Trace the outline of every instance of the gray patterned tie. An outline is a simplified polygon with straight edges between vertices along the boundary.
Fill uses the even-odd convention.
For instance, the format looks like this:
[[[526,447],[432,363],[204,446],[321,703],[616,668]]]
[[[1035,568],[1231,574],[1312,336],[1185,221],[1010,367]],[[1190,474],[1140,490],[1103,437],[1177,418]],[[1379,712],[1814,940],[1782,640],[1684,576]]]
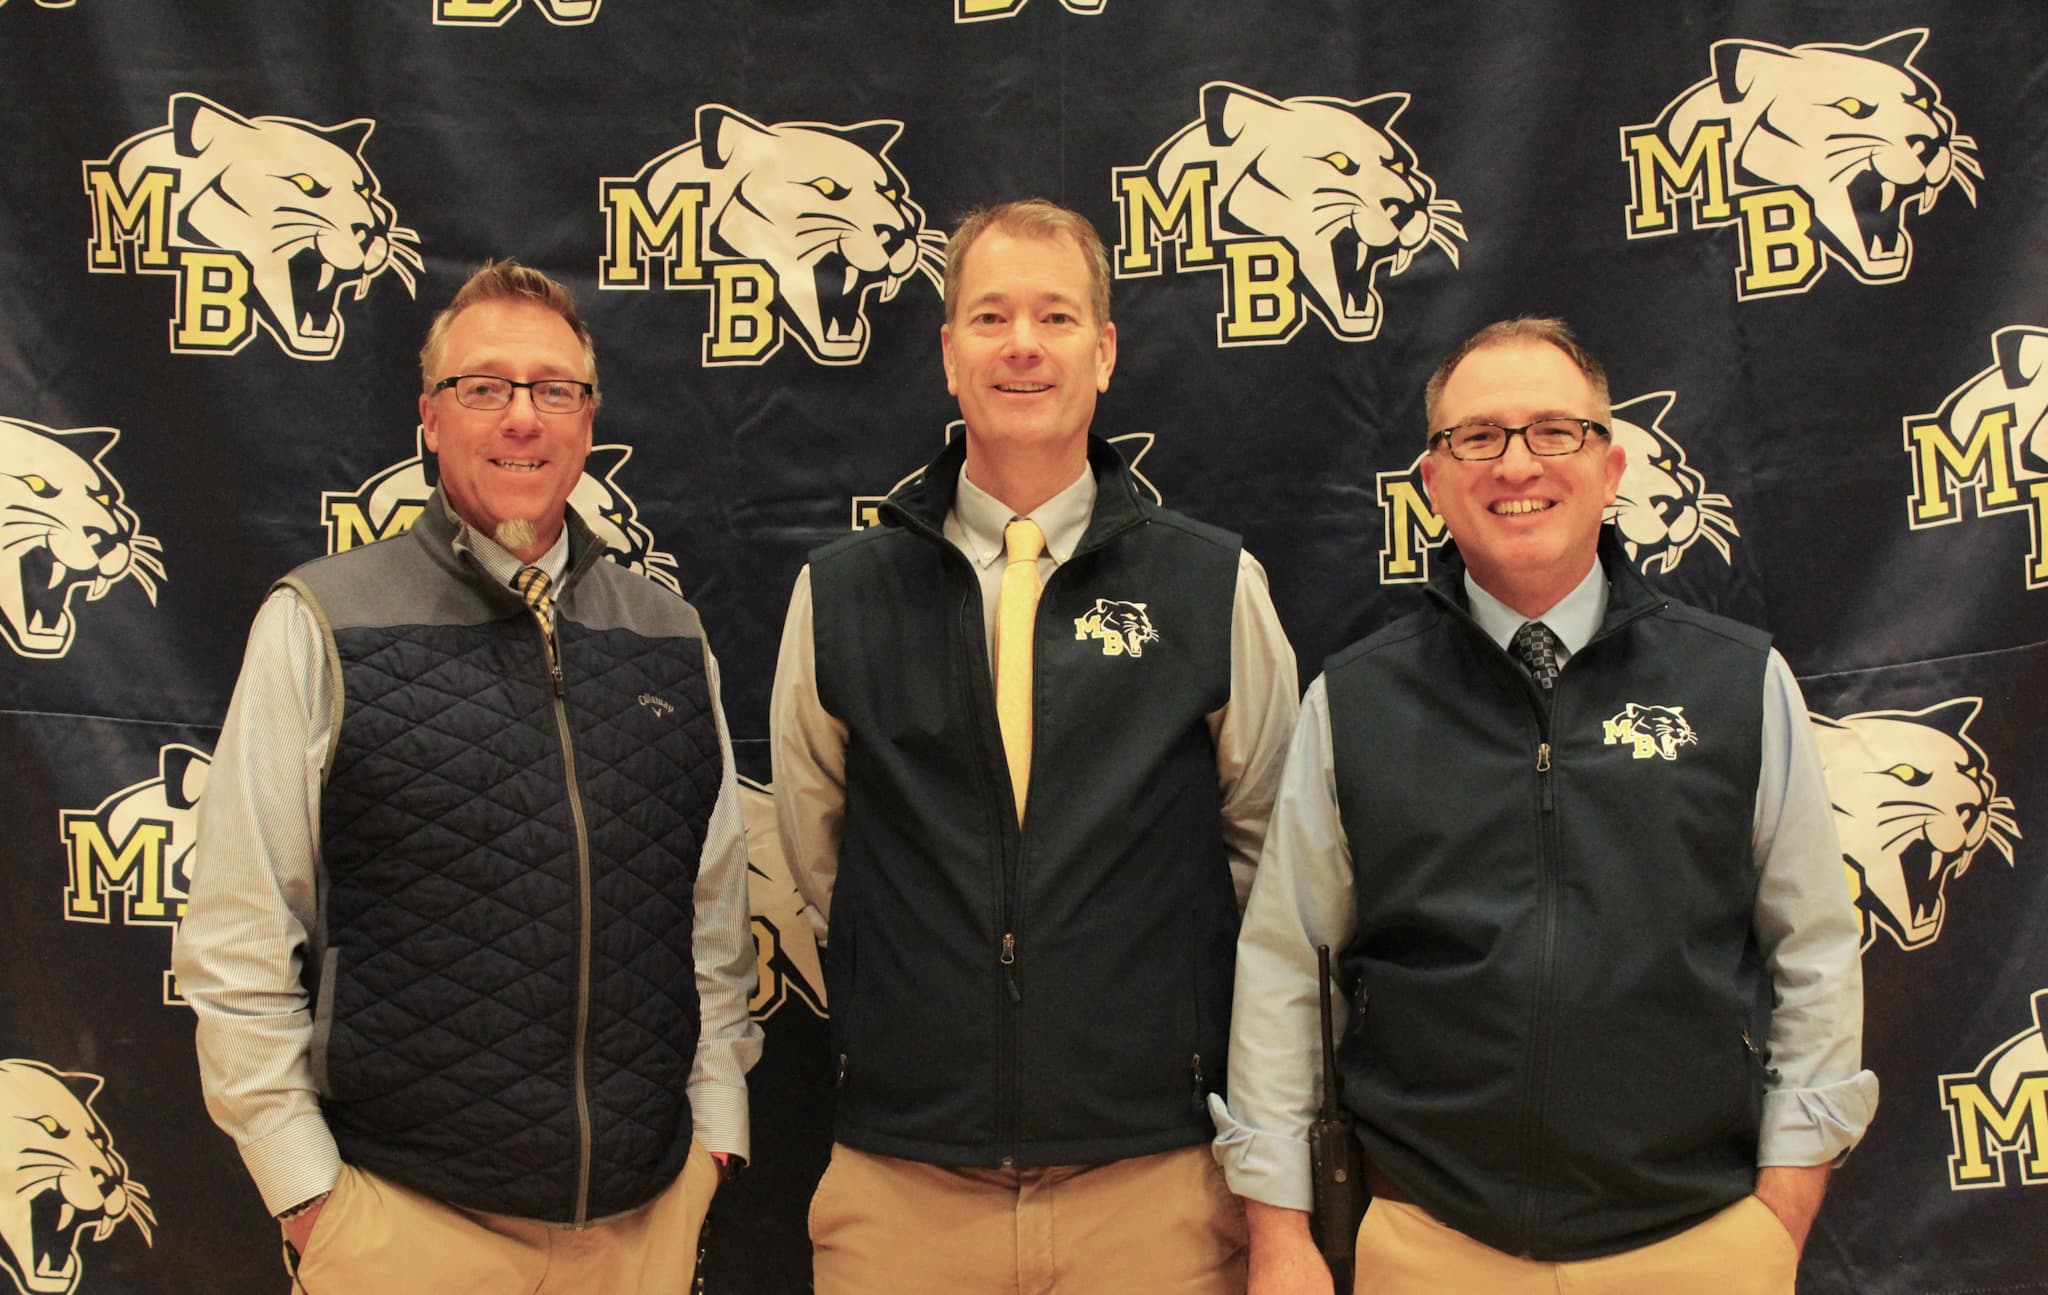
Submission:
[[[1529,621],[1524,623],[1516,632],[1512,641],[1513,651],[1542,689],[1546,697],[1550,696],[1559,672],[1556,650],[1558,639],[1541,621]]]

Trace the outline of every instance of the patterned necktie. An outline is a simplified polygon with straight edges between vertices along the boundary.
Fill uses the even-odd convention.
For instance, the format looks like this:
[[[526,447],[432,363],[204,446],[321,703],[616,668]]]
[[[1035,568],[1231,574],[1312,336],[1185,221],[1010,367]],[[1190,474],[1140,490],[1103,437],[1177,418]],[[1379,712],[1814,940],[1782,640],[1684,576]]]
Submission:
[[[512,586],[522,597],[544,629],[552,630],[552,600],[550,594],[551,581],[546,572],[537,566],[527,565],[520,568],[513,578]]]
[[[1031,761],[1033,633],[1040,592],[1036,563],[1044,548],[1044,536],[1036,523],[1024,518],[1010,523],[1005,530],[1006,562],[1000,588],[997,613],[996,699],[999,724],[1020,822],[1023,817]]]
[[[1512,641],[1513,651],[1542,689],[1546,698],[1550,695],[1559,673],[1559,666],[1556,655],[1557,637],[1541,621],[1527,621],[1517,630]]]

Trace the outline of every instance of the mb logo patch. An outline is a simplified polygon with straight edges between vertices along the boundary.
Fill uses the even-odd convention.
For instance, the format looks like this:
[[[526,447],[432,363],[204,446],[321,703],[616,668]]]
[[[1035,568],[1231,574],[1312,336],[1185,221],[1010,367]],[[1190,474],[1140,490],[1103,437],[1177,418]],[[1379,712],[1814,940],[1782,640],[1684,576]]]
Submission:
[[[1096,639],[1101,643],[1103,656],[1142,657],[1145,643],[1160,641],[1160,637],[1150,621],[1146,611],[1147,604],[1098,598],[1092,608],[1074,621],[1076,640]]]
[[[600,289],[646,289],[657,276],[648,263],[660,262],[661,287],[710,291],[711,319],[701,345],[704,365],[760,365],[776,352],[791,332],[819,364],[848,365],[861,362],[870,344],[869,301],[889,301],[917,274],[939,290],[945,234],[928,230],[887,150],[901,134],[902,122],[881,120],[841,126],[818,122],[762,123],[724,105],[709,104],[696,111],[697,137],[650,160],[637,175],[600,180],[600,208],[605,213],[607,250],[599,265]]]
[[[1603,744],[1629,746],[1634,759],[1662,758],[1667,761],[1676,761],[1679,748],[1697,743],[1698,737],[1679,706],[1654,706],[1630,702],[1622,712],[1603,722]]]
[[[1455,268],[1464,231],[1457,202],[1438,197],[1434,182],[1417,166],[1414,152],[1391,127],[1410,99],[1399,92],[1359,100],[1313,97],[1277,99],[1237,84],[1218,81],[1201,88],[1199,118],[1162,143],[1145,165],[1114,170],[1112,182],[1121,213],[1114,271],[1119,279],[1156,276],[1163,271],[1167,244],[1175,245],[1178,270],[1223,270],[1225,308],[1216,321],[1219,347],[1288,342],[1313,311],[1340,341],[1366,341],[1379,335],[1384,312],[1377,282],[1407,270],[1421,251],[1434,244]]]
[[[94,273],[172,274],[179,283],[170,334],[172,352],[228,354],[240,351],[262,326],[289,355],[325,361],[339,353],[343,338],[342,300],[362,301],[374,279],[390,271],[412,295],[422,266],[417,233],[400,225],[360,152],[375,124],[363,118],[325,127],[286,117],[244,117],[198,94],[178,93],[169,100],[170,125],[129,138],[106,159],[82,164],[93,221],[87,268]]]
[[[1929,33],[1912,28],[1863,46],[1811,44],[1788,48],[1757,41],[1725,39],[1711,47],[1712,75],[1685,90],[1651,123],[1621,128],[1621,154],[1631,182],[1625,233],[1634,240],[1678,233],[1680,200],[1688,202],[1694,229],[1738,223],[1743,261],[1736,275],[1738,299],[1806,292],[1834,259],[1862,283],[1894,282],[1907,276],[1913,251],[1906,216],[1930,212],[1941,190],[1954,183],[1974,207],[1981,170],[1972,138],[1961,135],[1936,86],[1911,65]]]
[[[68,1295],[78,1289],[83,1275],[80,1241],[107,1241],[123,1222],[131,1222],[151,1246],[156,1220],[148,1189],[134,1180],[92,1104],[104,1083],[98,1074],[59,1071],[38,1059],[0,1059],[0,1265],[21,1295]]]

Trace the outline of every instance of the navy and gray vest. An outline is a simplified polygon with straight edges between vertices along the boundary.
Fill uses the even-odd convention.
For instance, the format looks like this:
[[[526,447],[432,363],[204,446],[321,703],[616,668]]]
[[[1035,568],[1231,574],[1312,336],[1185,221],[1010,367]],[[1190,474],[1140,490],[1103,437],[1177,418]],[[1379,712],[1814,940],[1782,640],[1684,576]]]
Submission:
[[[1499,1250],[1549,1260],[1573,1260],[1629,1249],[1676,1233],[1752,1190],[1761,1107],[1764,974],[1751,923],[1758,881],[1752,846],[1767,636],[1655,595],[1608,538],[1602,551],[1613,594],[1597,637],[1566,663],[1547,714],[1535,683],[1468,616],[1455,562],[1423,609],[1331,658],[1326,672],[1338,801],[1356,866],[1356,933],[1339,958],[1358,1005],[1339,1053],[1343,1090],[1369,1158],[1436,1217]]]
[[[345,1160],[457,1205],[562,1224],[633,1210],[681,1172],[693,1130],[686,1089],[700,1032],[692,943],[694,878],[723,769],[700,629],[689,605],[612,562],[572,513],[571,567],[556,589],[557,677],[535,617],[455,545],[456,531],[437,493],[409,534],[306,564],[286,579],[328,627],[342,694],[320,805],[320,928],[310,972],[317,990],[314,1066],[324,1112]]]
[[[980,589],[970,563],[941,533],[963,455],[958,442],[882,507],[883,524],[811,555],[820,702],[847,726],[845,820],[825,964],[838,1073],[836,1137],[857,1148],[949,1166],[1096,1163],[1204,1142],[1212,1136],[1205,1095],[1223,1081],[1237,913],[1221,832],[1219,776],[1206,716],[1227,703],[1238,539],[1142,501],[1113,447],[1091,439],[1090,456],[1099,491],[1091,522],[1072,557],[1049,576],[1036,614],[1033,748],[1027,816],[1020,831],[997,724]]]

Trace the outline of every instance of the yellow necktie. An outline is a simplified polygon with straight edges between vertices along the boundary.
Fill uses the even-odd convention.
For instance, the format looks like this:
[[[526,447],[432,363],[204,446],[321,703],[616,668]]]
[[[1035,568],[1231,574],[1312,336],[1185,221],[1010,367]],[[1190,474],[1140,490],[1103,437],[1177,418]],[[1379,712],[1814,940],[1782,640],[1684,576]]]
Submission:
[[[552,619],[552,602],[550,594],[550,579],[546,572],[537,566],[528,565],[522,567],[516,572],[512,583],[544,628],[551,629]]]
[[[1033,633],[1040,590],[1036,562],[1044,547],[1044,537],[1037,524],[1025,518],[1010,522],[1005,530],[1006,563],[1001,582],[997,613],[996,694],[998,718],[1020,823],[1023,817],[1031,762],[1033,691],[1032,683]]]

